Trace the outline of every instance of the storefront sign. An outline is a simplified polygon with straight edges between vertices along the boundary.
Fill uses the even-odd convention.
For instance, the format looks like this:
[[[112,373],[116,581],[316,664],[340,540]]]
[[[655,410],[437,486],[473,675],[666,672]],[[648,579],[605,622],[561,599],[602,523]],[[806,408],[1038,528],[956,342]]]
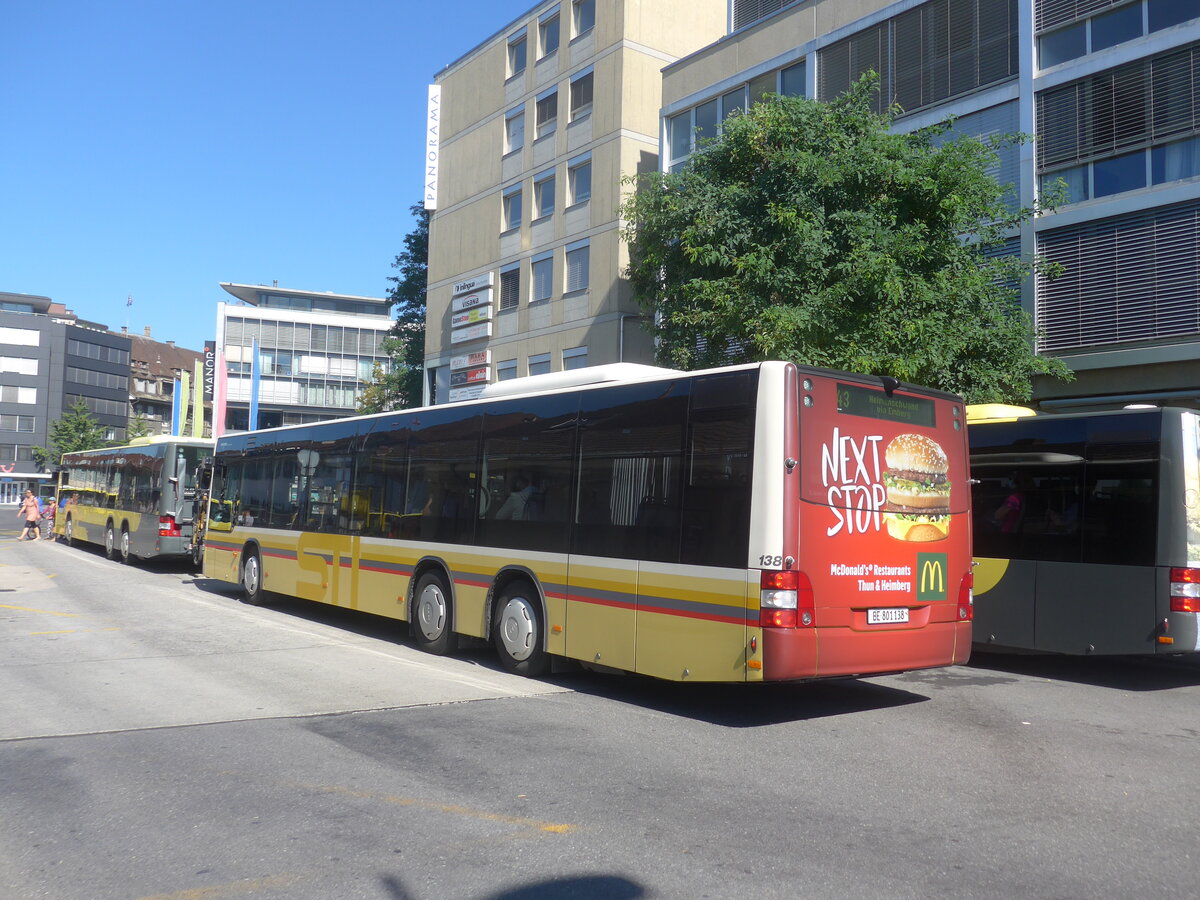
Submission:
[[[470,325],[452,330],[450,338],[452,344],[462,343],[467,341],[491,337],[492,333],[492,326],[491,322],[484,322],[482,323]]]
[[[489,366],[492,360],[490,350],[483,350],[452,357],[450,361],[450,366],[451,370],[474,368],[481,366]]]

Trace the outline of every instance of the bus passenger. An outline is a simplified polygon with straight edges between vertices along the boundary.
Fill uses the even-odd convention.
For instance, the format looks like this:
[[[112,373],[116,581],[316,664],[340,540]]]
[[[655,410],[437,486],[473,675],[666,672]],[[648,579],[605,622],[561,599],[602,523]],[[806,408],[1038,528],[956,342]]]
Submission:
[[[534,492],[533,486],[528,478],[523,475],[518,475],[515,481],[513,489],[496,514],[494,519],[522,520],[526,518],[526,512],[529,501]]]

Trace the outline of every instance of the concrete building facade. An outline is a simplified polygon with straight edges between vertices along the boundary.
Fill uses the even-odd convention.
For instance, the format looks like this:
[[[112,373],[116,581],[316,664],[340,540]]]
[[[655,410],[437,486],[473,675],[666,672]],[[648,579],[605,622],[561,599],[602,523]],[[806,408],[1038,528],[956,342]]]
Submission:
[[[1035,385],[1035,399],[1045,409],[1111,408],[1137,402],[1200,405],[1200,5],[1191,0],[804,0],[730,0],[728,35],[664,69],[661,133],[663,168],[680,167],[694,150],[696,137],[715,136],[723,118],[770,90],[830,100],[869,68],[881,73],[881,103],[897,102],[906,110],[895,127],[909,130],[955,118],[957,131],[984,136],[1021,131],[1038,140],[1003,152],[995,175],[1015,187],[1014,200],[1032,206],[1060,179],[1067,185],[1067,201],[1014,233],[1004,252],[1042,256],[1064,267],[1060,279],[1037,278],[1024,286],[1022,301],[1041,331],[1037,350],[1062,358],[1077,375],[1071,384],[1047,379]]]
[[[253,367],[253,348],[257,342],[259,357],[258,428],[274,427],[352,415],[364,386],[371,381],[376,364],[384,368],[390,363],[381,345],[392,324],[388,299],[285,289],[273,286],[224,283],[220,286],[240,302],[217,304],[216,333],[217,360],[224,362],[224,376],[217,376],[214,427],[216,434],[249,429]]]
[[[426,351],[427,396],[430,403],[472,397],[489,381],[619,361],[650,362],[653,348],[622,272],[628,261],[618,222],[624,177],[657,169],[662,67],[725,34],[728,13],[724,0],[565,0],[538,4],[435,76],[440,89],[438,207],[430,222]]]
[[[32,455],[33,446],[49,447],[49,427],[81,399],[93,417],[104,427],[106,439],[118,443],[125,439],[129,410],[130,338],[109,332],[105,326],[84,321],[61,305],[44,296],[0,292],[0,503],[13,503],[26,488],[48,490],[54,476],[38,467]]]

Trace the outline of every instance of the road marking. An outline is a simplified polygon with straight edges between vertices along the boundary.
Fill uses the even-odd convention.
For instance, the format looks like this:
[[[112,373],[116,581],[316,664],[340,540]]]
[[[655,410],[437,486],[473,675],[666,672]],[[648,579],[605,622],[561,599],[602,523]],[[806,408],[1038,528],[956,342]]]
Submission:
[[[83,614],[76,614],[44,610],[20,606],[4,605],[0,604],[0,609],[7,609],[63,617],[78,617]]]
[[[115,627],[110,628],[90,629],[72,629],[52,631],[29,632],[29,636],[55,635],[60,634],[73,634],[80,633],[84,634],[91,633],[98,633],[119,631],[122,629]]]
[[[217,900],[221,898],[243,896],[267,889],[287,887],[303,881],[311,876],[293,875],[289,876],[273,876],[251,879],[232,883],[185,890],[142,897],[140,900]]]
[[[568,824],[555,823],[489,812],[462,806],[442,804],[418,798],[383,795],[367,791],[360,791],[338,786],[328,786],[309,784],[298,784],[300,788],[321,793],[334,794],[360,799],[377,800],[394,805],[415,807],[419,809],[513,825],[553,834],[568,834],[577,830],[577,826]]]

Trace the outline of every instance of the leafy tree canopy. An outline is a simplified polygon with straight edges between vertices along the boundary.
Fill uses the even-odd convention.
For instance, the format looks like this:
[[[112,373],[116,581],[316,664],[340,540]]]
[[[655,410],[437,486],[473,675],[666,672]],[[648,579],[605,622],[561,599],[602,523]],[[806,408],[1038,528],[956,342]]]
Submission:
[[[424,350],[429,224],[430,212],[418,204],[409,208],[416,221],[416,227],[404,238],[404,250],[395,259],[391,267],[400,270],[398,275],[387,278],[393,284],[387,295],[395,307],[396,321],[383,342],[383,348],[390,359],[389,368],[376,366],[372,379],[358,399],[357,408],[360,413],[371,413],[420,406],[424,373]]]
[[[905,134],[890,131],[896,110],[880,116],[870,109],[877,78],[871,73],[832,104],[791,97],[770,97],[747,113],[725,120],[721,139],[703,144],[682,171],[628,179],[639,186],[622,208],[630,250],[628,273],[639,301],[652,313],[661,363],[684,368],[773,359],[893,377],[962,394],[972,403],[1028,400],[1034,374],[1071,377],[1062,362],[1034,354],[1032,319],[1020,309],[1016,286],[1034,267],[1014,257],[987,258],[980,250],[999,245],[1032,211],[1009,207],[1007,190],[985,171],[996,162],[996,145],[965,136],[951,140],[946,126]]]
[[[105,436],[105,429],[91,414],[85,402],[80,398],[57,420],[49,425],[48,438],[50,449],[39,447],[31,447],[31,452],[39,466],[43,468],[60,465],[62,455],[66,453],[100,448],[110,445]]]

